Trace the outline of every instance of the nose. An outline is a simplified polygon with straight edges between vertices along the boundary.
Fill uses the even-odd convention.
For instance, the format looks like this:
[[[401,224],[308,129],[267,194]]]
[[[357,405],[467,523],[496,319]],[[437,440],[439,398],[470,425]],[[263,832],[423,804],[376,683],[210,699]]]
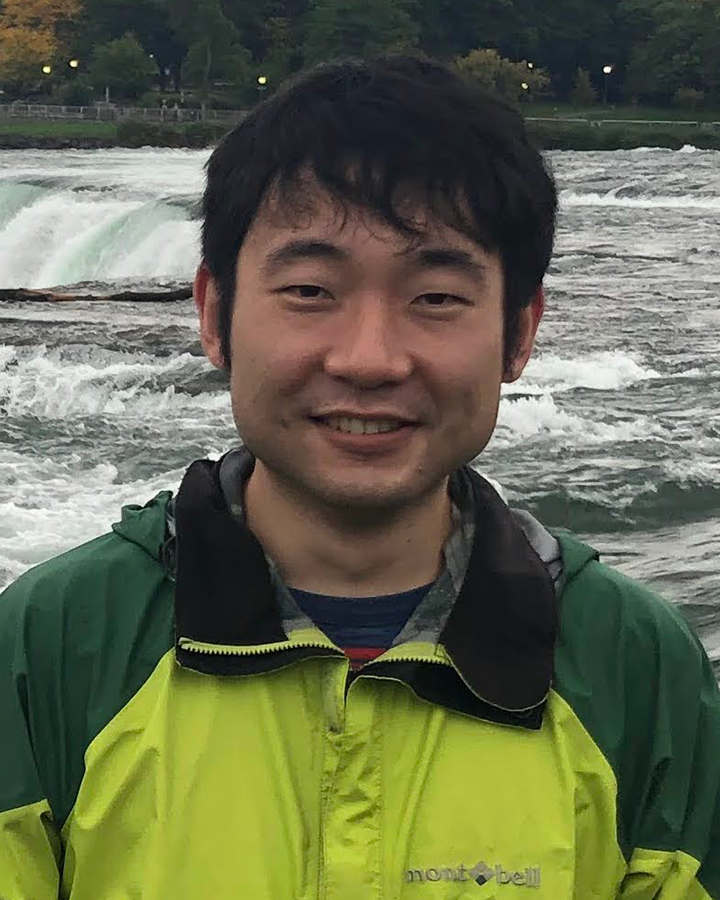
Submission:
[[[404,342],[400,337],[398,314],[386,300],[375,297],[358,304],[344,316],[333,336],[332,345],[326,354],[324,367],[327,374],[333,377],[350,381],[366,387],[372,387],[388,382],[399,382],[407,378],[412,370],[412,361]]]

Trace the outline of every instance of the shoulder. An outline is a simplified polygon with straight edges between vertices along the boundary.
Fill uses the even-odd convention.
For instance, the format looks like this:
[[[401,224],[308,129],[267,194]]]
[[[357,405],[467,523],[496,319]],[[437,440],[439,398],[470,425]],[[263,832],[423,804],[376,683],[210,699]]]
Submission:
[[[672,605],[644,586],[599,561],[597,553],[569,534],[558,533],[568,574],[559,601],[559,632],[556,648],[554,686],[611,767],[616,785],[617,839],[624,856],[642,868],[649,858],[666,866],[671,854],[681,851],[695,866],[704,859],[707,864],[701,871],[700,883],[717,880],[716,848],[709,849],[709,833],[716,833],[720,816],[720,697],[716,677],[703,647],[677,606]]]
[[[596,551],[568,533],[556,532],[566,566],[562,592],[559,599],[559,654],[576,647],[576,653],[585,649],[601,671],[609,664],[616,666],[621,662],[630,670],[642,667],[645,682],[652,672],[669,674],[680,665],[686,672],[688,665],[699,674],[704,662],[704,652],[700,643],[679,609],[646,586],[601,562]]]
[[[173,589],[161,562],[160,553],[165,530],[165,511],[170,495],[166,493],[155,498],[144,507],[125,507],[121,522],[114,525],[112,531],[37,566],[22,575],[0,595],[0,658],[11,661],[12,674],[16,677],[26,673],[34,680],[55,679],[60,669],[73,681],[92,665],[96,674],[105,666],[117,667],[140,655],[146,659],[167,651],[171,633]]]
[[[25,636],[37,638],[43,643],[58,639],[61,634],[67,639],[73,625],[86,631],[94,620],[112,617],[120,627],[122,619],[132,619],[152,591],[165,577],[160,559],[167,494],[158,496],[144,507],[125,507],[122,520],[109,532],[38,565],[23,574],[0,595],[0,640],[22,622]]]
[[[597,553],[568,534],[557,534],[570,568],[559,602],[559,631],[556,645],[554,687],[571,708],[611,766],[617,779],[620,828],[625,848],[633,846],[640,829],[640,813],[649,801],[649,786],[672,799],[691,776],[704,780],[716,765],[707,761],[720,753],[720,698],[716,678],[702,645],[678,609],[646,587],[599,561]]]
[[[20,706],[33,737],[36,760],[43,787],[56,820],[62,824],[73,803],[82,777],[84,753],[92,740],[138,691],[173,644],[173,587],[156,555],[151,552],[165,512],[156,504],[126,509],[122,521],[113,531],[31,569],[10,585],[0,597],[0,707]]]

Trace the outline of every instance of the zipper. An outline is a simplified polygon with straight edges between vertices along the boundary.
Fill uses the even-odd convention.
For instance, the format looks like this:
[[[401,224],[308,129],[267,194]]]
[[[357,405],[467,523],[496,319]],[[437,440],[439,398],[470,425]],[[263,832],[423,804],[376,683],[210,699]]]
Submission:
[[[254,656],[300,648],[313,648],[337,651],[332,654],[333,658],[346,658],[345,654],[331,645],[314,641],[293,642],[286,645],[261,645],[257,647],[241,647],[230,645],[222,645],[199,642],[180,636],[178,643],[181,649],[203,654],[233,656]],[[469,691],[480,700],[490,706],[512,714],[529,712],[540,704],[524,709],[512,709],[504,707],[481,696],[472,688],[459,670],[449,661],[439,658],[423,656],[405,656],[388,659],[378,658],[365,664],[353,681],[364,675],[366,670],[375,665],[387,665],[404,662],[430,663],[454,668]],[[547,701],[548,694],[539,702]]]
[[[314,648],[337,651],[334,655],[339,658],[345,656],[332,645],[315,641],[309,641],[289,642],[285,644],[259,645],[254,647],[205,643],[181,636],[178,640],[178,646],[184,650],[204,654],[234,656],[253,656],[285,651],[300,648]]]
[[[489,700],[482,696],[470,685],[461,672],[452,662],[441,658],[412,656],[384,660],[379,658],[365,665],[364,669],[376,664],[387,665],[402,662],[412,662],[433,663],[453,668],[469,692],[481,701],[491,707],[513,715],[528,713],[535,709],[541,704],[547,701],[549,695],[549,691],[538,704],[522,709],[515,709],[504,707],[497,703]],[[380,676],[373,676],[368,672],[369,677],[382,677]],[[358,677],[365,673],[361,671]]]
[[[364,668],[379,664],[388,665],[395,663],[411,662],[430,663],[441,665],[453,668],[452,663],[440,658],[421,656],[403,656],[389,659],[385,659],[379,657],[365,664]]]

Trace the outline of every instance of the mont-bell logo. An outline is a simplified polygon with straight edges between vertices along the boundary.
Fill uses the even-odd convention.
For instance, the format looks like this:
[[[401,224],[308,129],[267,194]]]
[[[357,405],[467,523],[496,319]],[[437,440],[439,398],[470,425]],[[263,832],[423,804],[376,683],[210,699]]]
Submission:
[[[495,879],[498,885],[513,885],[519,887],[538,888],[541,883],[541,871],[539,866],[527,867],[522,870],[515,870],[507,869],[501,864],[490,865],[481,860],[471,868],[461,865],[457,867],[433,867],[424,869],[416,868],[407,870],[405,874],[405,882],[410,883],[439,882],[446,881],[469,881],[474,880],[479,886]]]

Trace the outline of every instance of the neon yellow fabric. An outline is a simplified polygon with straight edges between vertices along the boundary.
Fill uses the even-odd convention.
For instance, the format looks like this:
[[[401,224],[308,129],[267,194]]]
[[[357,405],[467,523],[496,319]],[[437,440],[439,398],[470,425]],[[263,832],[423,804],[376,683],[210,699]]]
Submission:
[[[261,900],[369,900],[377,898],[494,898],[532,896],[539,900],[614,899],[626,872],[615,838],[615,777],[568,703],[551,693],[544,728],[533,732],[484,723],[418,700],[404,684],[389,679],[361,678],[352,684],[345,699],[346,660],[309,660],[266,676],[220,679],[180,669],[169,651],[145,685],[92,743],[86,754],[87,769],[76,804],[62,835],[67,847],[62,895],[78,900],[140,897],[145,900],[241,896]],[[490,877],[483,886],[470,877],[481,863]],[[625,900],[655,895],[625,892]],[[667,893],[667,900],[680,900],[682,894]]]
[[[622,885],[619,900],[713,900],[696,879],[699,862],[684,852],[678,851],[673,853],[639,849],[634,852],[629,863],[627,874]]]
[[[401,681],[366,677],[353,682],[345,698],[346,661],[312,659],[262,677],[215,679],[178,667],[172,650],[163,657],[149,680],[89,746],[81,790],[61,838],[66,849],[62,885],[58,894],[59,847],[53,843],[46,801],[0,814],[0,879],[3,900],[121,900],[239,896],[262,900],[370,900],[374,897],[496,900],[528,894],[541,900],[711,900],[695,878],[698,862],[686,854],[636,850],[627,868],[615,840],[615,775],[568,703],[552,691],[543,728],[538,733],[484,723],[418,700]],[[489,877],[483,885],[474,880],[481,871]]]
[[[0,813],[0,897],[4,900],[55,900],[58,896],[59,881],[60,843],[50,821],[50,809],[46,800]]]

